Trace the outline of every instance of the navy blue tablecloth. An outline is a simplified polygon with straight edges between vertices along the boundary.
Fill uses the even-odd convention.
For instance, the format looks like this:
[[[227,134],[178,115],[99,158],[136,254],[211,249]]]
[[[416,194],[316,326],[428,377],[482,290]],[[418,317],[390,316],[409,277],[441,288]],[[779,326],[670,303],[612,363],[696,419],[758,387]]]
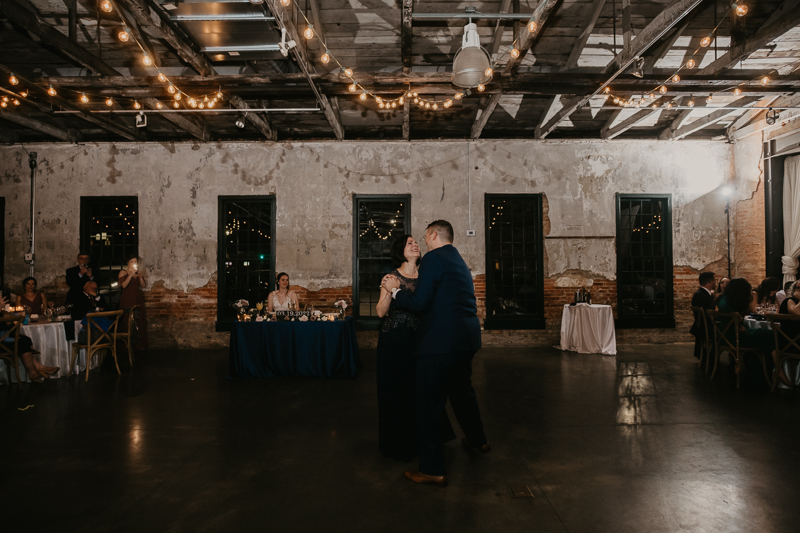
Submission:
[[[234,378],[293,376],[322,377],[355,377],[360,363],[353,318],[349,317],[344,321],[282,322],[234,322],[231,332],[229,355],[230,375]]]

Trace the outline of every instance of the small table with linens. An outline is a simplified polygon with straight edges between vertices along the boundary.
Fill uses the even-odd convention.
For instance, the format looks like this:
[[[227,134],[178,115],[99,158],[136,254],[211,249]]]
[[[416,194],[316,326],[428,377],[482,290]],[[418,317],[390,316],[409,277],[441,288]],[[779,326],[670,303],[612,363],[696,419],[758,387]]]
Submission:
[[[610,305],[580,303],[574,305],[564,304],[562,316],[560,350],[589,354],[616,355],[616,343],[613,313]]]

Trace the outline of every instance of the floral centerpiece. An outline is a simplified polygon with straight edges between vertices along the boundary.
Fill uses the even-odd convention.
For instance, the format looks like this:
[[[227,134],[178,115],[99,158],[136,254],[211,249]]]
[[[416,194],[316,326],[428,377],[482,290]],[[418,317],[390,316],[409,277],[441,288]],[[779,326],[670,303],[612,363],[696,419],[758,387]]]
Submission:
[[[241,299],[231,304],[237,312],[238,320],[242,321],[244,316],[246,313],[249,306],[249,301]]]
[[[342,299],[340,299],[334,303],[334,307],[338,310],[340,320],[344,320],[345,316],[345,311],[348,306],[347,305],[346,301]]]

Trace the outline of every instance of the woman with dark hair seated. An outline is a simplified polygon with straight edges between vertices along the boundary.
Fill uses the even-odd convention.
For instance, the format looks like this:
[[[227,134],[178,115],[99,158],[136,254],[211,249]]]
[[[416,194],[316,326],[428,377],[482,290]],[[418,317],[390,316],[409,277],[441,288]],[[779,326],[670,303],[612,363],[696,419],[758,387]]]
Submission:
[[[24,293],[17,296],[16,305],[19,306],[23,306],[28,308],[31,314],[42,314],[47,305],[47,301],[43,293],[37,291],[38,284],[35,278],[31,277],[28,277],[23,280],[22,285]]]
[[[296,292],[289,289],[290,285],[289,275],[284,272],[280,272],[276,277],[276,281],[277,289],[268,294],[267,301],[268,312],[296,310],[298,298]]]
[[[382,320],[377,349],[377,388],[379,411],[379,448],[381,453],[396,460],[409,461],[418,453],[415,406],[416,358],[416,332],[420,320],[416,314],[396,307],[389,291],[381,286],[380,297],[376,307],[377,314]],[[392,244],[390,254],[394,269],[390,274],[398,279],[403,290],[414,291],[418,275],[417,271],[420,258],[419,246],[411,235],[403,235]],[[442,421],[442,441],[446,442],[456,437],[446,413]]]
[[[781,283],[777,278],[769,277],[762,281],[753,293],[756,306],[767,306],[772,305],[777,307],[779,305],[776,296],[777,292],[781,290]]]
[[[59,371],[60,367],[50,367],[40,364],[33,356],[33,348],[31,338],[21,334],[18,337],[18,356],[27,371],[31,381],[37,383],[42,383],[46,377],[50,377]],[[0,297],[0,309],[2,309],[8,304],[7,291],[3,291],[3,293]],[[3,341],[6,343],[14,343],[14,338],[10,336]],[[0,331],[0,337],[5,334],[6,330]],[[5,315],[5,311],[0,311],[0,314]],[[0,286],[2,286],[2,278],[0,278]]]
[[[743,278],[734,278],[728,284],[722,297],[719,301],[717,307],[718,311],[726,313],[739,313],[742,318],[752,312],[754,305],[754,292],[749,282]],[[768,375],[772,375],[775,365],[775,342],[773,333],[770,329],[747,328],[742,319],[738,324],[739,330],[740,347],[758,349],[764,352]],[[745,366],[746,372],[744,377],[748,381],[756,381],[761,372],[760,363],[756,360],[751,360],[749,356]]]

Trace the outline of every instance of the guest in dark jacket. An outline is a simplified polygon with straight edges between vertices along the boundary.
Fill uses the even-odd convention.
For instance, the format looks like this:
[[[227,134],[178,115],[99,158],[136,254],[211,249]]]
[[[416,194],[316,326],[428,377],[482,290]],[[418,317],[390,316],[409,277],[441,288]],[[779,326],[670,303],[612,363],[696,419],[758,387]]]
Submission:
[[[699,282],[700,286],[693,296],[691,302],[692,307],[700,307],[704,309],[714,309],[716,305],[713,290],[715,286],[715,274],[712,272],[704,272],[699,275]],[[697,359],[701,359],[701,353],[703,342],[706,337],[706,332],[700,316],[696,314],[693,325],[691,326],[690,333],[696,337],[694,355]]]
[[[85,344],[87,340],[87,335],[86,331],[88,322],[85,316],[89,313],[101,312],[111,310],[104,297],[98,293],[97,283],[93,281],[87,281],[83,291],[76,299],[72,309],[72,317],[74,321],[81,321],[83,327],[78,336],[78,343]],[[100,327],[106,332],[112,321],[104,317],[100,317],[95,320]]]
[[[66,305],[74,305],[83,291],[85,284],[89,281],[96,281],[96,270],[90,262],[90,258],[89,254],[81,252],[77,257],[77,265],[66,270],[66,281],[69,287],[69,290],[66,301]]]

